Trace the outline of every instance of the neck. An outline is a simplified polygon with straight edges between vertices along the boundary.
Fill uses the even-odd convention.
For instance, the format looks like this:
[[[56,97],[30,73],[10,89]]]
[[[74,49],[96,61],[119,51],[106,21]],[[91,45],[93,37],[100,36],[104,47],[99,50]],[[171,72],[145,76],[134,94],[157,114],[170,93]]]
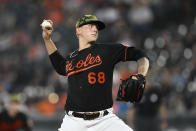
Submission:
[[[79,51],[85,49],[86,48],[88,48],[93,44],[91,43],[81,39],[79,39]]]

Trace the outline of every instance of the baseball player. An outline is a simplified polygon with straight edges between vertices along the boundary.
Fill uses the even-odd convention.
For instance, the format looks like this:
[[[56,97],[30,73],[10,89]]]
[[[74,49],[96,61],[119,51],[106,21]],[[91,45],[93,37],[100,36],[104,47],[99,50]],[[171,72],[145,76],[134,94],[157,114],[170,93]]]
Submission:
[[[98,36],[98,31],[99,31],[105,28],[105,24],[102,21],[98,20],[96,16],[92,15],[85,15],[76,22],[76,34],[78,38],[79,44],[79,48],[73,52],[65,58],[59,53],[55,45],[51,39],[51,35],[53,31],[53,24],[51,20],[46,20],[41,24],[43,31],[42,35],[52,64],[54,68],[60,75],[67,76],[68,82],[68,95],[67,100],[65,106],[65,115],[59,131],[126,131],[134,131],[114,114],[112,110],[113,103],[112,96],[112,87],[113,71],[115,64],[121,61],[137,61],[138,65],[138,75],[145,76],[148,70],[149,62],[145,54],[142,50],[132,47],[127,47],[121,44],[116,44],[112,43],[108,44],[101,43],[96,43]]]
[[[24,112],[20,111],[20,100],[21,100],[19,95],[15,94],[10,94],[9,99],[9,106],[4,108],[0,113],[0,131],[20,131],[18,130],[27,131],[32,131],[32,124],[33,124],[29,118]]]

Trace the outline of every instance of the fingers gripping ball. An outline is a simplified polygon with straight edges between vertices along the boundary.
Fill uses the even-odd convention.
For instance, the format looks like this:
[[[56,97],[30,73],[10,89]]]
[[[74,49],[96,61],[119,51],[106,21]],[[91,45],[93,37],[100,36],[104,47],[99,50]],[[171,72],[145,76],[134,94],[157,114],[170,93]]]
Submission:
[[[146,81],[144,76],[140,74],[136,74],[138,75],[131,75],[128,79],[124,80],[122,80],[122,84],[121,82],[117,96],[117,101],[124,101],[128,102],[129,101],[134,103],[135,102],[139,102],[141,99],[143,95],[143,92],[145,88],[145,85]],[[136,78],[133,78],[134,77]]]
[[[49,30],[52,30],[52,26],[51,23],[46,20],[44,20],[41,25],[43,27],[44,27]]]

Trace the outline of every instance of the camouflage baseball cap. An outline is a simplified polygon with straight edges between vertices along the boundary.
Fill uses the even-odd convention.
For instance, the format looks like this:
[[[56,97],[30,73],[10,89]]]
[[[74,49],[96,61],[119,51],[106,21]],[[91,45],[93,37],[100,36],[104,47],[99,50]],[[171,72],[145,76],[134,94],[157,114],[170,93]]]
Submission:
[[[105,24],[101,21],[98,20],[96,16],[92,15],[85,15],[79,19],[76,23],[76,28],[80,27],[87,24],[96,24],[99,31],[100,30],[101,30],[105,28]]]

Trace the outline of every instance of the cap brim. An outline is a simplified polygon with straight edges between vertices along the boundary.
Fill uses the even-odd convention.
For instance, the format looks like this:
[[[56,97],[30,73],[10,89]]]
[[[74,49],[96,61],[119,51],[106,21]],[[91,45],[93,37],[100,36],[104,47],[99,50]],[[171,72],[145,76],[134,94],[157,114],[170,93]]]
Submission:
[[[97,20],[93,21],[91,21],[84,24],[83,25],[90,24],[96,24],[99,31],[100,30],[101,30],[105,28],[105,24],[101,21]],[[82,26],[82,25],[81,25],[81,26]]]

